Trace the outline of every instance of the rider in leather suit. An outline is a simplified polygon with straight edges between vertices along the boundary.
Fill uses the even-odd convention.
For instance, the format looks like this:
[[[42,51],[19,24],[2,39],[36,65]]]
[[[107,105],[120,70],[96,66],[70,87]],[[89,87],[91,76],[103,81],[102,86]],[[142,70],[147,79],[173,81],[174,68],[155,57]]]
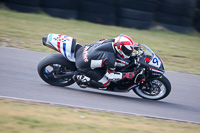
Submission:
[[[130,79],[134,78],[135,74],[134,72],[129,72],[123,73],[119,72],[115,72],[116,64],[116,57],[119,56],[123,58],[124,59],[128,59],[132,53],[136,45],[133,40],[129,37],[121,34],[117,37],[113,39],[105,40],[100,40],[99,42],[92,44],[86,45],[78,49],[76,53],[76,66],[78,69],[82,74],[80,75],[76,75],[74,76],[74,80],[76,81],[79,86],[85,88],[88,84],[92,84],[100,89],[105,89],[109,85],[111,80],[120,80],[126,78]]]

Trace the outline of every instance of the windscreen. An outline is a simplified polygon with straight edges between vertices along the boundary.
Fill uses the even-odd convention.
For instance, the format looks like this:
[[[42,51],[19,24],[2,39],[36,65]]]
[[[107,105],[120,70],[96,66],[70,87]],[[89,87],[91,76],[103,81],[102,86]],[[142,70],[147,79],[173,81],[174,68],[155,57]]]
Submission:
[[[149,48],[145,45],[141,45],[142,50],[143,48],[145,58],[144,59],[146,62],[147,63],[152,66],[159,68],[160,68],[160,67],[162,64],[162,62],[160,58]]]

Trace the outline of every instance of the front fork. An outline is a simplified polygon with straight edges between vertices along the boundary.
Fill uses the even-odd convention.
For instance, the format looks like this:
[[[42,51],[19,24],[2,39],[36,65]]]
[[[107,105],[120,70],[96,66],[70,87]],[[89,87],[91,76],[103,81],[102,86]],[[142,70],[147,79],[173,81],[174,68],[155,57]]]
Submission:
[[[139,73],[135,76],[134,81],[135,85],[137,83],[143,83],[145,80],[146,82],[145,75],[145,68],[141,68],[143,69],[139,72],[141,73]],[[141,74],[141,80],[140,78],[138,82],[137,82],[138,78]]]
[[[134,79],[134,84],[132,86],[134,87],[130,87],[127,89],[131,90],[129,89],[134,89],[135,87],[139,87],[140,90],[141,88],[142,90],[143,86],[148,86],[146,87],[151,88],[152,84],[151,85],[151,81],[155,80],[155,78],[149,78],[148,73],[147,73],[145,68],[141,68],[143,69],[140,71],[141,72],[137,74]]]
[[[153,78],[146,78],[145,81],[141,82],[139,86],[140,91],[141,90],[144,90],[150,93],[154,92],[155,90],[153,86],[154,86],[152,81],[163,77],[161,76],[159,77],[154,78],[156,77]]]

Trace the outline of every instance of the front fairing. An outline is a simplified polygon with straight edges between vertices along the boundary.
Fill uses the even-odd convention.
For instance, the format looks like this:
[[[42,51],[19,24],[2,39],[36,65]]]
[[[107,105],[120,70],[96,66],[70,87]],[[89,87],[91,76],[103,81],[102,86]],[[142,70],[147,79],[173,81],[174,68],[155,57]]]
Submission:
[[[164,64],[162,60],[148,47],[147,46],[142,44],[141,47],[144,52],[144,53],[140,60],[141,63],[147,65],[149,67],[150,71],[157,73],[163,74],[165,72],[164,68]]]

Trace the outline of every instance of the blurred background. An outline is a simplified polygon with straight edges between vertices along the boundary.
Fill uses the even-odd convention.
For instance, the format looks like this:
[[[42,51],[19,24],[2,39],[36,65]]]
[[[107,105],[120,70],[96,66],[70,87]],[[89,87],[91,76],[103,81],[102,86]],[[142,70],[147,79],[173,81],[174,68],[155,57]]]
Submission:
[[[200,45],[200,0],[0,0],[0,46],[12,47],[42,52],[56,52],[43,46],[42,45],[41,38],[48,35],[48,33],[54,33],[72,36],[82,45],[93,43],[101,39],[106,38],[106,39],[113,38],[121,34],[125,34],[133,38],[135,42],[145,44],[158,54],[162,59],[165,62],[166,70],[176,71],[196,74],[200,74],[200,62],[199,57]]]
[[[103,24],[108,25],[115,25],[125,27],[130,27],[140,29],[150,29],[156,26],[160,28],[165,28],[172,31],[182,33],[188,33],[194,31],[194,30],[200,32],[200,0],[0,0],[7,8],[21,12],[32,13],[38,13],[42,11],[52,16],[67,19],[74,19],[83,20],[95,23]]]
[[[198,95],[199,90],[200,60],[200,0],[0,0],[0,51],[0,78],[1,76],[0,85],[1,95],[10,93],[16,96],[24,93],[28,98],[37,97],[46,99],[51,98],[56,101],[66,101],[67,102],[76,101],[83,104],[88,102],[92,105],[102,105],[112,103],[117,108],[122,108],[127,105],[127,109],[134,110],[137,108],[140,112],[148,110],[156,115],[162,114],[163,109],[175,118],[179,112],[178,116],[182,114],[187,117],[198,119],[199,108]],[[149,47],[164,61],[166,70],[193,74],[197,75],[191,75],[180,73],[169,72],[169,78],[174,90],[172,94],[166,101],[160,102],[155,102],[132,98],[132,95],[122,96],[102,94],[73,88],[69,89],[46,86],[37,75],[36,70],[39,57],[55,51],[42,45],[42,38],[50,33],[54,33],[72,36],[82,45],[93,43],[104,38],[108,39],[113,38],[121,34],[125,34],[133,38],[135,42],[145,44]],[[106,114],[102,113],[78,109],[64,109],[60,107],[53,109],[45,105],[30,107],[21,103],[15,104],[5,101],[0,98],[0,133],[14,132],[26,133],[57,132],[61,133],[70,132],[75,133],[86,132],[123,132],[142,132],[167,133],[171,132],[180,133],[200,133],[200,126],[187,123],[182,124],[168,121],[164,123],[158,120],[146,119],[142,120],[135,117]],[[16,56],[11,56],[10,51],[4,50],[9,46],[8,50],[17,51],[22,51],[16,49],[24,49],[25,55],[18,52],[13,52]],[[103,97],[107,102],[92,103],[98,100]],[[168,107],[173,111],[166,111]],[[38,51],[34,55],[32,51]],[[91,96],[87,97],[87,92]],[[110,107],[109,104],[104,107]],[[10,67],[7,63],[11,63]],[[71,100],[65,99],[69,97]],[[86,96],[89,100],[85,100]],[[149,109],[150,105],[153,108]],[[175,81],[170,79],[177,79]]]

